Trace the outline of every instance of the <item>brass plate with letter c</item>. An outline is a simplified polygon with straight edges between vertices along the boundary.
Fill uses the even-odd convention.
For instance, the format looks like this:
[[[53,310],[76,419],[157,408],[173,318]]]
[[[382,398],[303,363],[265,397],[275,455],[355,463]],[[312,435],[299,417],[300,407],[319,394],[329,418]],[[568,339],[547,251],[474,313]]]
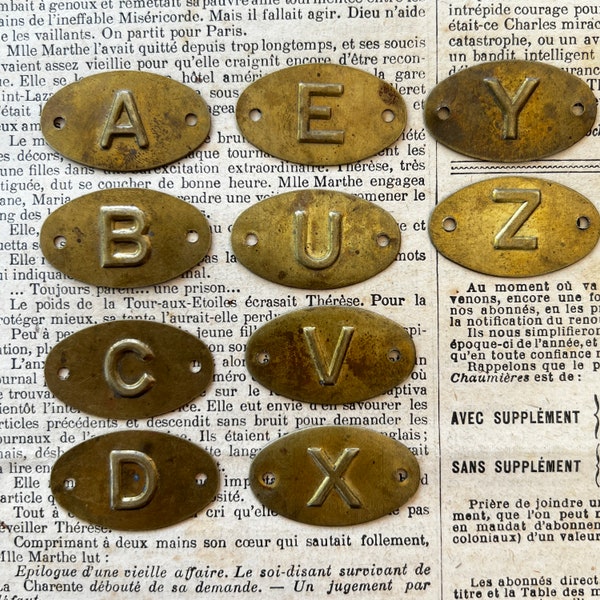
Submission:
[[[175,327],[152,321],[124,320],[104,323],[83,329],[60,341],[48,354],[45,365],[46,384],[55,396],[70,406],[98,416],[119,419],[146,418],[174,410],[200,396],[212,380],[213,358],[207,346],[193,335]]]
[[[248,86],[237,101],[236,114],[239,129],[249,142],[267,153],[291,162],[314,165],[334,165],[355,162],[373,155],[395,142],[406,125],[406,111],[403,99],[393,86],[369,73],[349,67],[331,64],[307,64],[279,70],[263,77]]]
[[[254,332],[247,342],[246,365],[252,376],[271,391],[299,401],[323,404],[340,404],[356,402],[382,394],[404,380],[411,372],[415,363],[415,347],[409,334],[402,326],[380,315],[363,309],[343,307],[318,307],[293,311],[273,319]]]
[[[250,472],[250,484],[252,490],[261,503],[282,516],[304,523],[325,526],[347,526],[362,523],[383,517],[406,503],[416,492],[420,483],[420,471],[418,462],[410,450],[399,442],[381,433],[359,427],[339,426],[325,426],[300,430],[283,436],[262,449],[253,460]]]
[[[561,184],[536,178],[516,177],[504,177],[483,181],[464,188],[453,194],[438,205],[432,213],[428,227],[431,240],[438,251],[450,260],[472,270],[491,275],[509,277],[525,277],[546,274],[568,266],[585,257],[596,245],[600,232],[600,216],[592,203],[581,194]]]
[[[397,224],[390,214],[383,209],[360,198],[339,192],[326,190],[301,190],[282,194],[261,201],[243,212],[235,222],[231,237],[233,251],[239,262],[258,275],[268,280],[288,286],[315,289],[338,288],[363,281],[383,270],[394,261],[400,246],[400,232]]]
[[[217,466],[208,452],[186,440],[172,435],[150,431],[127,430],[101,435],[88,440],[72,448],[58,458],[51,471],[50,484],[52,493],[59,504],[79,519],[111,529],[135,531],[152,530],[175,524],[197,513],[212,501],[219,486],[219,474]]]
[[[128,71],[114,71],[92,75],[70,84],[56,92],[45,105],[41,117],[41,130],[49,145],[71,160],[93,167],[113,171],[136,171],[154,168],[182,158],[200,145],[206,138],[210,129],[210,116],[207,105],[195,90],[170,78],[146,72]]]

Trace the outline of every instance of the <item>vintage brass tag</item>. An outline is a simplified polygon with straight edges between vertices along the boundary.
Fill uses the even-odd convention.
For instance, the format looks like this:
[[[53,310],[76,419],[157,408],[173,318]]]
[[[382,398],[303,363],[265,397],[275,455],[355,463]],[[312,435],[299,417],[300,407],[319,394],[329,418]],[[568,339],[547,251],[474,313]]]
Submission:
[[[457,152],[484,160],[508,162],[538,159],[558,152],[572,145],[586,134],[594,124],[596,112],[596,99],[589,87],[580,79],[559,68],[540,63],[523,61],[501,61],[476,65],[449,77],[433,89],[426,102],[425,119],[428,129],[436,139]]]
[[[78,518],[101,526],[119,530],[154,530],[177,523],[195,514],[212,501],[219,486],[218,468],[210,455],[198,446],[181,438],[159,432],[126,430],[95,437],[72,448],[58,458],[52,469],[50,483],[52,493],[59,504]]]
[[[407,447],[384,434],[358,427],[336,426],[325,426],[302,430],[283,436],[267,446],[254,458],[250,473],[250,485],[257,498],[267,507],[280,515],[303,523],[326,526],[346,526],[362,523],[382,517],[406,503],[419,487],[420,471],[417,460]]]
[[[317,289],[336,288],[363,281],[383,270],[394,261],[400,246],[400,232],[397,224],[388,212],[360,198],[339,192],[326,190],[305,190],[281,194],[255,204],[239,216],[233,227],[231,239],[234,252],[239,262],[258,275],[273,282],[295,287]]]
[[[134,171],[154,168],[180,159],[200,145],[207,137],[210,127],[210,115],[204,100],[192,89],[167,77],[144,72],[128,71],[98,73],[62,88],[48,100],[41,114],[41,129],[48,143],[67,158],[93,167],[116,171]]]
[[[206,345],[196,337],[178,328],[152,321],[126,320],[103,323],[78,331],[58,343],[48,354],[45,365],[46,383],[54,395],[67,404],[88,413],[118,419],[144,418],[171,411],[197,398],[212,381],[213,367],[212,355]]]
[[[519,177],[505,177],[483,181],[459,190],[436,207],[430,219],[429,231],[432,242],[440,252],[449,259],[472,270],[496,276],[521,277],[540,275],[571,265],[585,256],[595,247],[600,233],[600,215],[588,199],[568,187],[542,179]]]
[[[332,165],[354,162],[373,155],[390,145],[399,137],[406,123],[406,113],[404,101],[394,87],[371,74],[349,67],[327,64],[308,64],[276,71],[254,82],[241,95],[236,106],[236,116],[239,128],[248,141],[267,153],[292,162],[315,165]]]
[[[169,280],[198,264],[206,254],[210,246],[210,230],[207,220],[201,212],[188,203],[163,193],[151,190],[122,188],[117,190],[103,190],[80,197],[61,206],[46,219],[41,230],[41,249],[48,262],[70,277],[99,286],[116,287],[141,287]]]
[[[248,340],[246,354],[246,366],[255,379],[274,392],[301,401],[322,404],[337,404],[357,402],[383,393],[398,384],[410,374],[415,364],[415,349],[411,337],[404,328],[392,321],[375,313],[357,308],[335,307],[319,307],[298,310],[275,318],[258,329]]]

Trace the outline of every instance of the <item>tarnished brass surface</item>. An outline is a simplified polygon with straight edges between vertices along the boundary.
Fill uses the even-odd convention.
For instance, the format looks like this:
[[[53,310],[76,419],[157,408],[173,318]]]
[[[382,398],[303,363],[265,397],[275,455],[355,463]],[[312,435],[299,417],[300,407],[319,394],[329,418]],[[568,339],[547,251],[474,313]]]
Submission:
[[[120,188],[116,190],[103,190],[77,198],[61,206],[46,219],[41,230],[41,249],[48,262],[64,273],[76,279],[99,286],[116,287],[141,287],[169,280],[198,264],[206,254],[210,246],[210,229],[207,220],[201,212],[191,205],[175,197],[152,190]]]
[[[41,123],[43,135],[51,146],[70,159],[93,167],[116,171],[134,171],[153,168],[180,159],[200,145],[207,137],[210,127],[210,115],[203,99],[192,88],[166,77],[146,72],[128,71],[114,71],[93,75],[62,88],[49,99],[42,112]]]
[[[246,354],[246,366],[255,379],[274,392],[300,401],[324,404],[352,403],[376,396],[397,385],[409,375],[415,364],[415,350],[413,342],[406,330],[396,323],[375,313],[357,308],[335,307],[316,307],[287,313],[266,323],[248,339]]]
[[[433,89],[426,102],[425,121],[429,130],[437,140],[460,153],[485,160],[507,162],[531,160],[551,155],[571,146],[585,135],[594,124],[596,112],[596,99],[589,87],[579,78],[551,65],[525,61],[500,61],[476,65],[450,76]]]
[[[354,525],[382,517],[406,503],[419,487],[420,471],[417,460],[407,447],[390,437],[364,428],[343,426],[326,426],[300,430],[282,437],[267,446],[254,458],[250,472],[250,485],[255,495],[265,506],[283,516],[303,523],[326,526],[343,526]]]
[[[237,218],[232,231],[231,240],[236,259],[253,272],[273,282],[295,287],[318,289],[336,288],[363,281],[383,270],[394,261],[400,246],[400,233],[398,225],[388,212],[360,198],[339,192],[327,190],[307,190],[286,193],[263,200],[248,209]]]
[[[197,398],[212,381],[213,359],[208,347],[196,337],[178,328],[155,322],[135,319],[103,323],[78,331],[58,343],[48,354],[45,365],[46,383],[54,395],[67,404],[88,413],[115,419],[145,418],[173,410]]]
[[[576,191],[557,183],[536,178],[504,177],[483,181],[459,190],[436,207],[430,219],[429,234],[438,251],[451,260],[472,270],[496,276],[521,277],[540,275],[561,269],[579,260],[593,250],[600,234],[600,216],[592,203]]]
[[[403,99],[393,86],[369,73],[345,66],[328,64],[308,64],[280,70],[263,77],[246,88],[239,98],[236,109],[236,116],[239,128],[248,141],[267,153],[292,162],[315,165],[332,165],[354,162],[373,155],[390,145],[399,137],[406,123],[406,111]]]
[[[58,458],[52,469],[50,483],[52,494],[60,505],[78,518],[101,526],[119,530],[153,530],[175,524],[195,514],[212,501],[219,487],[218,468],[209,453],[192,443],[181,438],[159,432],[126,430],[95,437],[72,448]]]

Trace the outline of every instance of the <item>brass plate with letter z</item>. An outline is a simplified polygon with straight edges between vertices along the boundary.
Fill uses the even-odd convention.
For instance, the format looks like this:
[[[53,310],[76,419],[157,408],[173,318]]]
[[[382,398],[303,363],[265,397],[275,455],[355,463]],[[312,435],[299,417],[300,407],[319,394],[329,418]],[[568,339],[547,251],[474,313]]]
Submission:
[[[210,246],[210,229],[206,217],[193,206],[175,197],[153,190],[121,188],[117,190],[104,190],[83,196],[64,204],[48,216],[41,229],[41,250],[50,264],[71,277],[94,285],[119,288],[147,286],[169,280],[192,268],[202,260]]]
[[[192,443],[176,436],[150,431],[127,430],[94,437],[72,448],[58,458],[51,471],[50,484],[52,493],[60,505],[79,519],[111,529],[135,531],[159,529],[179,522],[195,514],[211,502],[219,486],[218,468],[209,453]]]
[[[265,76],[248,86],[240,96],[235,110],[239,128],[248,141],[265,152],[291,162],[314,165],[334,165],[355,162],[375,154],[395,142],[406,125],[406,111],[403,99],[393,86],[369,73],[349,67],[329,64],[309,64],[283,69]]]
[[[569,147],[586,135],[594,123],[596,114],[596,99],[589,87],[579,78],[561,69],[542,63],[515,60],[484,63],[460,71],[444,80],[432,90],[425,104],[425,121],[428,129],[437,140],[457,152],[484,160],[506,162],[533,160],[554,154]]]
[[[325,426],[301,430],[283,436],[262,449],[251,465],[250,484],[255,496],[268,508],[285,517],[304,523],[325,526],[349,526],[380,518],[403,505],[414,495],[420,485],[420,470],[417,460],[407,447],[384,434],[358,427],[338,426]]]
[[[504,177],[483,181],[461,189],[439,204],[432,214],[429,224],[429,234],[437,250],[447,258],[469,269],[490,275],[510,277],[523,277],[540,275],[561,269],[585,257],[596,245],[600,232],[600,216],[592,203],[578,192],[560,184],[536,178]]]
[[[201,340],[181,329],[153,321],[125,320],[104,323],[81,330],[60,341],[48,354],[45,365],[46,383],[54,395],[67,404],[83,411],[103,417],[121,419],[144,418],[171,411],[197,398],[212,381],[213,359],[209,349]]]
[[[398,225],[388,212],[360,198],[339,192],[326,190],[306,190],[286,193],[263,200],[248,209],[238,217],[233,228],[231,238],[234,253],[238,260],[251,271],[268,280],[288,286],[315,289],[338,288],[363,281],[383,270],[394,261],[400,246],[400,233]]]
[[[274,392],[301,401],[322,404],[340,404],[356,402],[382,394],[404,380],[411,372],[415,363],[415,348],[409,333],[395,322],[367,310],[342,307],[319,307],[298,310],[275,318],[258,329],[248,340],[246,354],[246,366],[256,380]]]
[[[69,159],[93,167],[115,171],[134,171],[154,168],[182,158],[200,145],[207,137],[210,127],[210,114],[204,101],[193,89],[170,78],[146,72],[128,71],[116,71],[96,74],[70,84],[56,92],[45,105],[41,117],[42,133],[50,145]]]

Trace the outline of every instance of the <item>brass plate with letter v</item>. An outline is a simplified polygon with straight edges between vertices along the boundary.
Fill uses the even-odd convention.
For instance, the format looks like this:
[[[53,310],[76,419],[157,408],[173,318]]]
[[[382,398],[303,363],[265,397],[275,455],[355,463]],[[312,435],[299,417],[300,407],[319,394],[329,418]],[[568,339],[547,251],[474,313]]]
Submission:
[[[116,71],[96,74],[70,84],[56,92],[45,105],[41,117],[42,132],[49,145],[71,160],[93,167],[114,171],[135,171],[154,168],[182,158],[200,145],[207,137],[210,127],[210,115],[205,102],[195,90],[170,78],[146,72],[128,71]]]
[[[358,427],[340,426],[325,426],[301,430],[285,435],[267,446],[254,458],[250,472],[250,485],[255,495],[266,507],[283,516],[304,523],[325,526],[349,526],[380,518],[399,508],[413,496],[420,484],[420,471],[418,462],[409,449],[399,442],[381,433]]]
[[[425,104],[425,121],[428,129],[437,140],[457,152],[484,160],[506,162],[533,160],[554,154],[569,147],[586,135],[594,123],[596,114],[596,98],[587,84],[577,77],[561,69],[542,63],[515,60],[484,63],[460,71],[444,80],[432,90]]]
[[[134,319],[104,323],[83,329],[60,341],[48,354],[45,365],[46,383],[54,395],[65,403],[82,411],[108,418],[121,419],[144,418],[171,411],[197,398],[212,381],[213,359],[209,349],[200,339],[178,328],[152,321]]]
[[[439,204],[432,214],[429,224],[429,234],[437,250],[447,258],[467,268],[490,275],[510,277],[523,277],[541,275],[566,267],[585,257],[596,245],[600,232],[600,216],[592,203],[576,191],[557,183],[536,178],[504,177],[483,181],[461,189]]]
[[[64,204],[48,216],[41,229],[41,250],[50,264],[71,277],[94,285],[119,288],[147,286],[169,280],[192,268],[202,260],[210,246],[210,229],[206,217],[193,206],[175,197],[153,190],[121,188],[117,190],[104,190],[83,196]]]
[[[265,76],[248,86],[240,96],[235,110],[239,128],[248,141],[265,152],[291,162],[314,165],[334,165],[355,162],[375,154],[395,142],[406,125],[406,111],[403,99],[393,86],[369,73],[346,66],[327,64],[308,64],[284,69]]]
[[[50,484],[52,493],[59,504],[79,519],[111,529],[135,531],[159,529],[179,522],[195,514],[211,502],[220,485],[218,468],[209,453],[194,444],[179,437],[153,431],[126,430],[102,435],[88,440],[72,448],[58,458],[51,471]]]
[[[382,394],[404,380],[411,372],[415,363],[415,347],[409,334],[402,326],[380,315],[363,309],[343,307],[318,307],[294,311],[273,319],[254,332],[247,342],[246,359],[247,368],[256,380],[274,392],[301,401],[322,404],[342,404],[356,402]]]
[[[275,196],[254,205],[239,216],[234,225],[231,237],[233,250],[238,260],[251,271],[268,280],[288,286],[315,289],[337,288],[366,280],[384,269],[394,261],[400,246],[400,233],[398,225],[387,211],[360,198],[339,192],[326,190],[300,190]]]

